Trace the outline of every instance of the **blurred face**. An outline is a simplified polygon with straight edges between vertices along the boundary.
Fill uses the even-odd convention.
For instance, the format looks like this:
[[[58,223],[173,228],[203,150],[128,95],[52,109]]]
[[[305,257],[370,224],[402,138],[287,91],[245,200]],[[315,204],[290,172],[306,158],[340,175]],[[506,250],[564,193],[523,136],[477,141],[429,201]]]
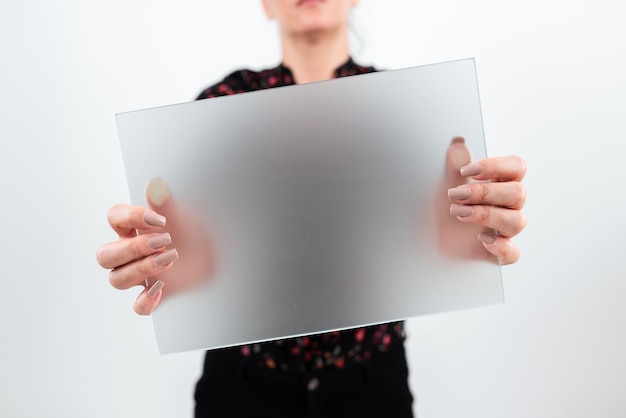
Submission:
[[[349,13],[352,8],[358,4],[358,0],[263,0],[263,4],[268,18],[278,20],[282,32],[293,34],[305,34],[335,29],[348,25]]]

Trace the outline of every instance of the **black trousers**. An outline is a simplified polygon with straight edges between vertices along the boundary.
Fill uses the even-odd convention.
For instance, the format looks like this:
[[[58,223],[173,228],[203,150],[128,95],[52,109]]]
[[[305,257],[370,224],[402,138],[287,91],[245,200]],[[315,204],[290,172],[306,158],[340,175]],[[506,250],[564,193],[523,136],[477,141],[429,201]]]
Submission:
[[[408,418],[413,417],[412,410],[413,399],[408,386],[408,372],[404,348],[400,343],[388,351],[374,353],[367,363],[348,366],[343,369],[297,374],[256,367],[245,360],[237,349],[225,349],[206,352],[204,372],[196,387],[195,396],[195,418],[216,417],[222,418],[257,417],[287,417],[291,418],[308,417]]]

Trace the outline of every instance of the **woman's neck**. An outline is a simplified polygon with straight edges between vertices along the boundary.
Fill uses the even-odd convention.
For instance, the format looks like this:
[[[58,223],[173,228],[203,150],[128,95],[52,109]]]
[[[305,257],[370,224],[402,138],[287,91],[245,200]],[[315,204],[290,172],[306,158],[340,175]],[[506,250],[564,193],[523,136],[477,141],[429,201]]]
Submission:
[[[321,33],[310,33],[303,35],[281,34],[283,60],[283,64],[289,68],[297,84],[333,79],[335,70],[349,59],[348,28],[344,27]]]

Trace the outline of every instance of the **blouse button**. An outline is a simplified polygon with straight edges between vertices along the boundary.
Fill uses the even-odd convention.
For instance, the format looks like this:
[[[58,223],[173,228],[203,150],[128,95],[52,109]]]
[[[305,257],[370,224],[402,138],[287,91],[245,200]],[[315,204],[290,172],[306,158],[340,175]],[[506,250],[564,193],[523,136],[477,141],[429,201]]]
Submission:
[[[312,392],[316,390],[319,386],[320,382],[318,378],[315,377],[310,379],[307,385],[307,389]]]

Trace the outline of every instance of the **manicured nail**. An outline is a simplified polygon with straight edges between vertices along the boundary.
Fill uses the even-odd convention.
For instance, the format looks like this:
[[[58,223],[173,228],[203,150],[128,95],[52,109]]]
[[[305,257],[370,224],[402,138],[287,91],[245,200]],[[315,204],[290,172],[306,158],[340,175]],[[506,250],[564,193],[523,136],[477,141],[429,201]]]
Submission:
[[[166,222],[166,218],[153,212],[145,212],[143,218],[144,222],[148,225],[161,227],[165,226]]]
[[[448,189],[448,198],[454,200],[463,200],[469,198],[471,195],[471,189],[469,185],[464,185],[454,188]]]
[[[473,213],[473,208],[472,206],[451,204],[450,209],[450,214],[453,216],[464,217],[468,217],[472,215]]]
[[[482,171],[482,167],[480,164],[476,163],[472,163],[470,164],[465,166],[460,169],[460,174],[465,177],[475,176],[480,174]]]
[[[162,280],[157,280],[147,291],[147,295],[153,299],[164,286],[164,282],[160,281]]]
[[[148,247],[155,250],[170,244],[173,242],[169,233],[163,233],[152,237],[147,240]]]
[[[461,136],[456,136],[458,137],[454,137],[451,142],[451,145],[454,144],[460,143],[463,144],[465,143],[465,138]]]
[[[146,187],[146,194],[150,202],[158,206],[162,205],[170,196],[170,192],[168,186],[162,179],[156,178],[151,180],[150,180]]]
[[[494,235],[484,232],[482,232],[478,234],[477,239],[482,242],[486,244],[492,244],[496,242],[496,238]]]
[[[165,266],[176,260],[179,256],[177,250],[175,249],[170,249],[155,256],[154,260],[157,265],[161,267]]]

